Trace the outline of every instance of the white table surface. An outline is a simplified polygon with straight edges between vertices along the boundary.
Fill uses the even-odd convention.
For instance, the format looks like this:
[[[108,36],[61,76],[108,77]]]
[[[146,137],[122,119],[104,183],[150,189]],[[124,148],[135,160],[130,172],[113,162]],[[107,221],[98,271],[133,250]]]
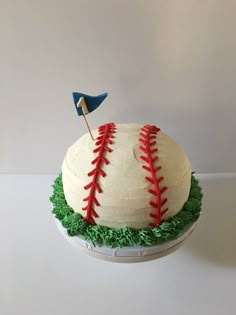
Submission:
[[[0,200],[1,204],[0,235],[0,315],[83,315],[138,314],[210,315],[235,314],[236,310],[236,200],[236,174],[216,174],[212,175],[199,175],[204,191],[204,206],[200,225],[184,246],[176,252],[158,260],[137,264],[120,264],[101,261],[86,255],[66,242],[56,227],[51,211],[51,206],[48,200],[54,175],[0,175]]]

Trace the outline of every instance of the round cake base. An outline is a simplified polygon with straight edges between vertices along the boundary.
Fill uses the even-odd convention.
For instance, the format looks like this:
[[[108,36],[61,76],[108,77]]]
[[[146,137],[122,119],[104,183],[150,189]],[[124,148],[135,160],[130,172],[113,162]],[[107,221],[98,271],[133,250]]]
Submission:
[[[164,242],[158,245],[150,246],[136,246],[120,248],[114,248],[107,246],[97,245],[95,246],[90,242],[82,239],[78,236],[73,236],[75,237],[68,236],[66,229],[64,229],[59,220],[55,219],[57,226],[61,233],[70,243],[83,251],[87,254],[99,259],[112,262],[125,263],[132,263],[143,262],[157,259],[165,256],[170,254],[176,250],[183,245],[184,241],[190,236],[198,224],[199,219],[187,228],[181,236],[176,239],[169,241]]]

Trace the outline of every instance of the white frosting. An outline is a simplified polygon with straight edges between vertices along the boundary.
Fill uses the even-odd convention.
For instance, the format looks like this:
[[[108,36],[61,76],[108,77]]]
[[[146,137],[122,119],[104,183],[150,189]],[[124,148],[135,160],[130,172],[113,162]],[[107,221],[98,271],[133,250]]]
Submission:
[[[135,124],[128,124],[124,125],[116,125],[116,131],[114,135],[113,144],[109,146],[113,151],[110,153],[106,153],[106,157],[109,161],[109,165],[103,165],[102,168],[106,175],[105,177],[99,177],[99,183],[103,193],[96,193],[96,197],[101,206],[93,206],[99,217],[94,219],[97,224],[113,227],[123,227],[127,226],[138,229],[146,226],[155,220],[147,216],[150,212],[154,213],[152,208],[147,202],[151,200],[155,201],[153,196],[146,191],[153,186],[143,178],[149,174],[142,167],[143,163],[140,159],[141,154],[140,149],[139,135],[140,129],[144,126]],[[161,165],[161,170],[157,172],[156,177],[164,176],[164,180],[160,184],[160,188],[167,186],[168,188],[162,195],[169,199],[166,205],[169,209],[164,218],[166,219],[176,214],[181,210],[189,195],[191,179],[191,169],[189,161],[182,149],[169,137],[159,130],[156,137],[158,152],[158,159],[155,163],[155,167]],[[87,204],[82,199],[88,196],[88,190],[83,189],[91,180],[87,173],[93,169],[91,162],[98,155],[92,151],[95,147],[95,143],[91,138],[89,134],[85,134],[68,149],[62,167],[62,177],[65,196],[67,202],[75,211],[80,213],[84,216],[86,212],[81,209]],[[98,137],[98,130],[92,130],[94,137]]]

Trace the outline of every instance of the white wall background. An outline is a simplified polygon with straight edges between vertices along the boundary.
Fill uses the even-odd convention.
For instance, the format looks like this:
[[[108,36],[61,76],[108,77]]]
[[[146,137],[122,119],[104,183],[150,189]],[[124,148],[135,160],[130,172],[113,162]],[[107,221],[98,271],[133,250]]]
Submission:
[[[108,91],[109,97],[98,110],[88,117],[93,128],[110,120],[117,123],[136,122],[157,124],[180,144],[190,157],[194,169],[198,172],[236,172],[236,166],[236,34],[236,1],[232,0],[69,0],[20,0],[0,0],[0,129],[0,173],[47,173],[59,171],[66,148],[85,132],[83,121],[76,116],[71,95],[71,91],[80,91],[93,94]]]

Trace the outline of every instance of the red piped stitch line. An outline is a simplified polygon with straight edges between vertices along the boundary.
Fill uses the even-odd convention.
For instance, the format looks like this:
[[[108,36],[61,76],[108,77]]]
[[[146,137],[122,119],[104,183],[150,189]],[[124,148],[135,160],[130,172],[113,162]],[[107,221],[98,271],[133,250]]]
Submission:
[[[155,198],[155,201],[150,200],[148,203],[151,207],[155,209],[155,213],[149,213],[149,216],[156,221],[149,223],[149,227],[150,226],[158,227],[163,220],[162,219],[163,215],[168,211],[168,208],[163,209],[163,207],[166,203],[168,201],[167,198],[162,198],[162,194],[168,189],[165,185],[163,188],[160,188],[159,183],[164,180],[163,176],[157,177],[156,174],[161,168],[161,166],[154,167],[154,163],[158,160],[158,154],[157,156],[158,148],[151,148],[157,143],[156,138],[156,134],[161,130],[155,126],[145,125],[141,130],[139,136],[140,136],[139,141],[142,145],[138,148],[145,154],[140,156],[140,158],[145,164],[141,167],[150,174],[145,176],[145,180],[152,184],[152,188],[148,188],[147,191],[149,193]]]
[[[99,176],[105,177],[106,175],[102,168],[102,164],[109,164],[108,160],[105,156],[106,152],[107,153],[113,152],[112,151],[109,146],[113,143],[111,139],[114,138],[113,134],[116,130],[115,123],[110,123],[103,125],[98,128],[99,135],[96,139],[95,146],[97,147],[92,151],[98,154],[95,159],[90,163],[95,166],[87,175],[92,178],[91,182],[84,187],[85,190],[89,190],[89,195],[82,200],[88,203],[86,206],[81,209],[86,212],[85,220],[91,224],[96,224],[93,217],[97,218],[99,216],[94,209],[94,205],[99,206],[101,205],[95,196],[96,192],[101,193],[102,190],[98,182]]]

